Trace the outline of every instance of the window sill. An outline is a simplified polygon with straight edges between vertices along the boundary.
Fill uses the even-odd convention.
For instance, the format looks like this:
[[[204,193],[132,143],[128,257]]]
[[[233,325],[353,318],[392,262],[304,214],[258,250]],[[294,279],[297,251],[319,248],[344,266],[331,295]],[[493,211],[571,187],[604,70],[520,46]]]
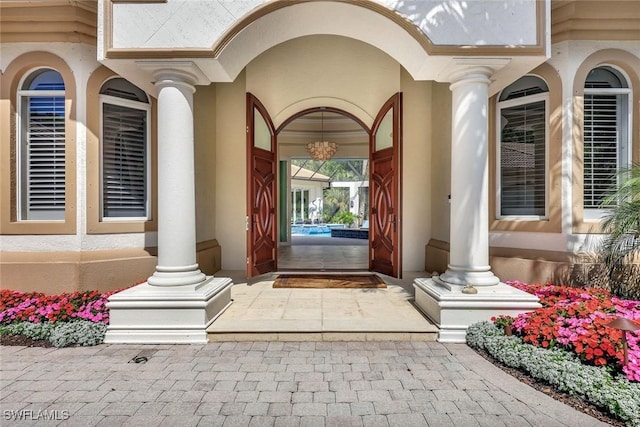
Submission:
[[[0,225],[0,234],[13,235],[25,235],[29,234],[34,235],[73,235],[77,233],[75,221],[23,221],[7,222],[3,221]]]
[[[142,233],[146,232],[157,231],[157,222],[153,220],[118,220],[111,219],[98,222],[89,222],[87,225],[87,234],[112,234],[135,233]]]

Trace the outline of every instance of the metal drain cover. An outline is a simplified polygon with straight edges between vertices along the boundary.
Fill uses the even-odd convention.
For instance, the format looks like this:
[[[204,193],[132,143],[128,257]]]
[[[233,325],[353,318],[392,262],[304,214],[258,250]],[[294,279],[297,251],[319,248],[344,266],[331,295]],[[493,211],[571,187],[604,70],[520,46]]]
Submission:
[[[137,364],[145,363],[158,351],[154,349],[150,349],[148,350],[143,350],[141,351],[128,362],[129,363],[139,363]]]

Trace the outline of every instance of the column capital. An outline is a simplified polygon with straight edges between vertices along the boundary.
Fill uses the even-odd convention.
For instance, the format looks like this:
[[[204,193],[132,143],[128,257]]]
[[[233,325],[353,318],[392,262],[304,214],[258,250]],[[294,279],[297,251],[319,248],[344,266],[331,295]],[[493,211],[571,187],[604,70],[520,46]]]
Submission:
[[[453,58],[443,71],[444,81],[450,82],[452,86],[463,81],[468,82],[480,82],[490,84],[490,77],[512,60],[505,58]]]
[[[199,67],[193,61],[137,61],[139,67],[149,72],[153,76],[154,84],[158,87],[169,86],[190,86],[192,91],[195,91],[195,85],[207,85],[211,83]]]
[[[464,70],[460,70],[455,73],[451,75],[450,83],[450,90],[454,90],[458,86],[470,83],[482,83],[488,86],[491,81],[489,77],[494,73],[489,67],[474,67]]]

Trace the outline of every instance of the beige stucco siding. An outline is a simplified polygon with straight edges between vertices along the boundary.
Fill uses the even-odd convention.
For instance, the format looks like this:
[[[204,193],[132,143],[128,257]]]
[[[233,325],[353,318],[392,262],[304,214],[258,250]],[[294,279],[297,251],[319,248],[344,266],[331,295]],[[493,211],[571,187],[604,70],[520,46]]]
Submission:
[[[198,242],[204,241],[216,238],[215,218],[216,214],[215,204],[216,182],[215,168],[216,154],[216,88],[213,84],[206,87],[198,87],[194,95],[194,125],[195,159],[196,207],[196,238]]]
[[[389,97],[400,90],[400,65],[385,53],[367,44],[348,38],[332,36],[311,36],[295,39],[277,46],[259,56],[247,66],[247,91],[253,93],[265,106],[277,127],[285,120],[303,109],[321,106],[336,107],[351,113],[370,126],[378,111]]]
[[[432,182],[431,180],[432,198],[431,210],[432,226],[432,238],[449,242],[450,206],[448,197],[450,193],[451,138],[451,93],[447,84],[441,83],[433,83],[431,130],[432,142],[430,163]]]
[[[422,271],[424,267],[424,252],[414,248],[422,248],[429,240],[431,232],[431,221],[432,189],[430,184],[432,175],[431,164],[431,152],[432,148],[431,133],[432,124],[430,119],[433,107],[432,100],[432,82],[415,82],[406,71],[402,69],[403,117],[402,175],[401,183],[403,195],[402,202],[402,265],[404,271]]]
[[[220,184],[215,195],[216,237],[223,249],[222,269],[244,269],[246,264],[246,241],[245,218],[246,214],[245,105],[244,91],[253,93],[265,106],[273,118],[276,127],[292,115],[307,108],[329,106],[348,111],[370,125],[384,102],[396,92],[402,91],[404,98],[403,157],[404,167],[402,176],[403,190],[403,269],[408,270],[421,270],[424,262],[424,254],[411,248],[423,248],[430,238],[431,188],[430,180],[431,122],[431,82],[415,82],[400,65],[378,49],[354,40],[332,36],[316,36],[297,39],[271,49],[254,60],[233,84],[216,84],[216,182]]]
[[[245,112],[246,108],[245,93],[245,74],[243,71],[234,83],[216,83],[216,148],[215,179],[218,186],[215,193],[215,227],[218,241],[222,249],[222,268],[229,270],[244,270],[246,266],[246,232],[245,227],[246,205],[246,157]]]

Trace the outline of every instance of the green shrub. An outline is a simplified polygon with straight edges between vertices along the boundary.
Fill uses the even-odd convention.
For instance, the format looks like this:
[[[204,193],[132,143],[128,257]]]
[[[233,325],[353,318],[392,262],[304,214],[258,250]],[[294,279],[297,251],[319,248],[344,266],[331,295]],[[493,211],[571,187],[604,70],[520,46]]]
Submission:
[[[96,323],[91,321],[78,319],[67,322],[45,323],[19,322],[6,325],[0,326],[0,335],[22,335],[35,340],[48,340],[54,347],[66,347],[74,345],[89,346],[100,344],[104,341],[107,327],[104,323]]]
[[[69,322],[61,322],[57,323],[50,336],[50,342],[56,347],[65,347],[73,345],[90,346],[100,344],[104,341],[107,326],[103,323],[96,323],[85,320],[74,320]]]
[[[49,323],[35,323],[23,321],[1,326],[0,327],[0,335],[23,335],[34,340],[49,340],[52,331],[55,327],[55,324]]]
[[[349,225],[349,226],[353,224],[359,217],[351,212],[347,211],[342,211],[333,216],[333,221],[337,223]]]

